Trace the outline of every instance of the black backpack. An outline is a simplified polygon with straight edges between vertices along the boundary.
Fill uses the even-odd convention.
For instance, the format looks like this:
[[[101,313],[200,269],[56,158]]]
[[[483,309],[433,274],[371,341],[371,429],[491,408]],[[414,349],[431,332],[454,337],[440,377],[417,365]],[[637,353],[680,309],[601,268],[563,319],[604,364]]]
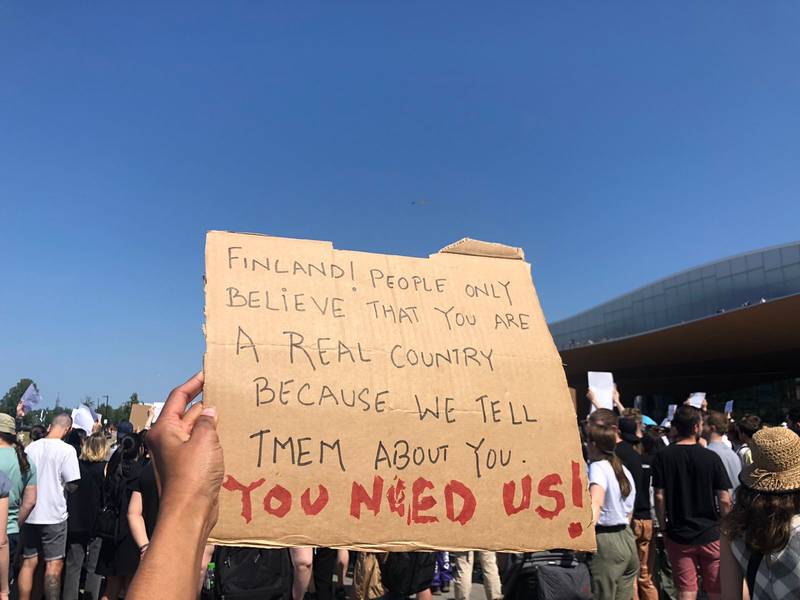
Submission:
[[[124,509],[127,519],[127,505],[125,496],[124,483],[114,474],[109,474],[103,484],[101,496],[101,507],[96,517],[93,529],[94,536],[117,544],[124,536],[126,530],[123,526],[121,518]]]
[[[389,552],[384,561],[380,562],[381,578],[384,587],[392,593],[391,595],[397,597],[406,597],[417,593],[430,587],[434,576],[436,560],[434,552],[415,551],[417,552]]]
[[[552,550],[547,552],[526,553],[520,557],[514,557],[503,577],[503,593],[505,600],[591,600],[593,597],[591,589],[591,580],[587,562],[588,558],[586,554],[567,550]]]
[[[219,547],[215,549],[213,561],[215,565],[214,584],[214,591],[212,595],[204,591],[203,597],[216,600],[290,600],[293,580],[293,569],[288,549],[264,549],[241,547]]]

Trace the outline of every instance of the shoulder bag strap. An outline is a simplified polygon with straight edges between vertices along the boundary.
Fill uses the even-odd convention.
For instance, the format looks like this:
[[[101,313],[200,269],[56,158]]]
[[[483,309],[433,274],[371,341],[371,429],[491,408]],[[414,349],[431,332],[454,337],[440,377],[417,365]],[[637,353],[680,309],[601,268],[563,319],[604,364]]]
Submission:
[[[754,550],[751,553],[747,564],[746,581],[751,600],[754,600],[753,593],[754,592],[756,576],[761,563],[763,559],[763,554]]]

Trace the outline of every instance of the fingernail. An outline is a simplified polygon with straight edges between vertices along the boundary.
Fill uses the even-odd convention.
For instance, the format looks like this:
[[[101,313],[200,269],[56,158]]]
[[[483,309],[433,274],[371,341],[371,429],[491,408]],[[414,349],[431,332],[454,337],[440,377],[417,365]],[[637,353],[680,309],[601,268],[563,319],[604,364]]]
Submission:
[[[216,409],[215,407],[208,407],[203,409],[201,415],[213,418],[216,418],[217,414]]]

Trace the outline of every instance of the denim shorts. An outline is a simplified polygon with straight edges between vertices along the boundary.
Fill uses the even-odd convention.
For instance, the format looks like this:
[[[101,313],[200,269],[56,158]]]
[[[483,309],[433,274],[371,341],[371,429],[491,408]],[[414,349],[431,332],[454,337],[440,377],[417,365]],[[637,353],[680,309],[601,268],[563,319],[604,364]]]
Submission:
[[[32,558],[41,555],[45,561],[59,560],[64,559],[66,552],[67,530],[67,520],[60,523],[43,525],[24,524],[22,532],[23,558]]]

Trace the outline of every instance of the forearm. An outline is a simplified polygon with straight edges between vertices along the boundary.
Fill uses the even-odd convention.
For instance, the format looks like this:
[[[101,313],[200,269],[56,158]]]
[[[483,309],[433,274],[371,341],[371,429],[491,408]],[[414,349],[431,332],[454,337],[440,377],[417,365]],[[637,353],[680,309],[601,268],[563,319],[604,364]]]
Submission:
[[[18,513],[18,523],[20,527],[25,523],[36,502],[36,497],[35,493],[31,495],[26,491],[23,496]]]
[[[141,514],[137,515],[128,513],[128,523],[133,538],[138,548],[141,548],[150,542],[149,541],[144,520]]]
[[[665,502],[663,494],[656,493],[654,498],[655,504],[655,508],[656,516],[658,521],[659,527],[662,531],[666,529],[666,513]]]
[[[721,517],[725,517],[730,511],[732,506],[731,496],[727,491],[723,491],[718,493],[718,500],[720,515]]]
[[[0,536],[0,594],[5,595],[2,597],[8,597],[9,589],[9,576],[10,562],[8,538],[4,531]]]
[[[195,600],[197,593],[197,582],[203,550],[209,532],[206,529],[206,521],[196,506],[165,501],[160,508],[158,522],[149,546],[144,556],[126,596],[130,600],[152,600],[153,590],[169,590],[168,594],[160,596],[166,600]],[[174,560],[179,556],[186,557],[186,560]],[[164,569],[164,565],[170,565],[170,569]]]

